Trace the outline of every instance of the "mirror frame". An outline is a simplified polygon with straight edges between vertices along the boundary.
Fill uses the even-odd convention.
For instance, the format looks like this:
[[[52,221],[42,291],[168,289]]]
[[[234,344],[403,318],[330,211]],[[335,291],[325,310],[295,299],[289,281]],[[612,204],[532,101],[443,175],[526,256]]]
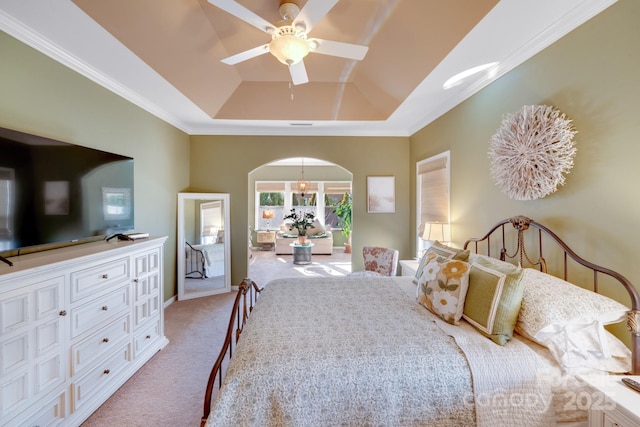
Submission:
[[[178,193],[178,213],[177,236],[177,276],[178,300],[184,300],[223,293],[231,291],[230,244],[230,213],[229,194],[223,193]],[[184,258],[185,238],[185,216],[184,203],[187,200],[223,201],[224,229],[224,287],[216,289],[185,293],[185,262]]]

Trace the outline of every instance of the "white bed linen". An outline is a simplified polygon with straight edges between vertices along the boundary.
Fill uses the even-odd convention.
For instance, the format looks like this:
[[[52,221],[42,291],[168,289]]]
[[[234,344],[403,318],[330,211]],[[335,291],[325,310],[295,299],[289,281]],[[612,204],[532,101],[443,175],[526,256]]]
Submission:
[[[588,413],[575,398],[587,390],[586,385],[577,379],[575,375],[561,369],[548,349],[516,333],[510,342],[504,346],[499,346],[475,331],[472,325],[462,319],[460,326],[450,325],[433,314],[433,321],[444,331],[454,338],[465,354],[470,365],[474,383],[474,399],[476,406],[478,425],[501,426],[513,426],[513,417],[519,417],[518,425],[558,425],[564,427],[573,427],[586,426]],[[392,279],[411,301],[416,298],[416,286],[411,277],[398,276]],[[487,405],[506,405],[514,407],[504,412]],[[532,418],[527,422],[520,422],[520,418]]]
[[[408,283],[397,278],[321,278],[301,280],[286,279],[270,282],[265,288],[243,333],[206,426],[242,426],[405,425],[425,425],[532,426],[547,426],[555,424],[551,387],[547,381],[546,361],[518,339],[502,348],[474,331],[470,325],[458,327],[448,325],[415,302],[415,284],[411,299]],[[466,357],[442,330],[447,330],[467,351]],[[478,348],[488,349],[482,356]],[[489,362],[490,366],[483,368],[482,362]]]
[[[206,278],[214,277],[224,275],[224,243],[217,243],[215,244],[192,245],[194,248],[202,251],[204,255],[205,261],[204,265]]]

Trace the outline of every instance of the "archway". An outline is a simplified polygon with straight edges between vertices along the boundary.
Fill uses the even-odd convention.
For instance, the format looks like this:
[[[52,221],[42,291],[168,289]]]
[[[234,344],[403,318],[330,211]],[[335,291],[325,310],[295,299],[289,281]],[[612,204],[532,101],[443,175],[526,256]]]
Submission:
[[[297,157],[275,160],[257,167],[248,174],[248,227],[249,231],[248,268],[249,278],[257,277],[261,283],[267,283],[263,277],[277,278],[279,274],[288,274],[287,277],[298,276],[336,276],[348,274],[351,268],[351,252],[345,253],[345,245],[347,239],[343,232],[341,220],[335,215],[335,205],[341,201],[346,193],[351,193],[353,174],[341,166],[324,160],[306,157]],[[283,219],[292,209],[296,211],[312,212],[321,227],[310,229],[309,243],[313,243],[311,263],[303,265],[294,265],[291,244],[293,237],[283,225]],[[308,186],[302,194],[299,188],[301,179],[305,180]],[[273,264],[265,269],[263,263],[268,259]]]

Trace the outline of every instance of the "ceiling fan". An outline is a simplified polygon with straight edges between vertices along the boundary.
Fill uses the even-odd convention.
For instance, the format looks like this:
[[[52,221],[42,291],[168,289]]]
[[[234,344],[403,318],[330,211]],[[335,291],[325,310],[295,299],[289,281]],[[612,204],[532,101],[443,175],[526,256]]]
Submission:
[[[234,0],[207,0],[213,5],[240,19],[272,36],[271,42],[225,58],[221,62],[229,65],[233,65],[269,52],[281,62],[289,67],[291,78],[294,85],[303,84],[309,82],[303,59],[307,54],[311,52],[357,60],[362,60],[368,51],[368,46],[346,43],[314,38],[308,38],[308,34],[319,21],[334,7],[338,0],[308,0],[302,9],[290,0],[280,1],[279,12],[283,19],[274,25],[251,11]]]

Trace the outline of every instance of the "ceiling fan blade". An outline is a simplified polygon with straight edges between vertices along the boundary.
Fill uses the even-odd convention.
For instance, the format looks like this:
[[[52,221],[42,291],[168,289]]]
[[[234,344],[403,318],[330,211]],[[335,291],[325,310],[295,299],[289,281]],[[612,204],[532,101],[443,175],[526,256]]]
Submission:
[[[296,24],[303,23],[307,33],[337,4],[338,0],[308,0],[307,2],[294,20],[294,25]]]
[[[309,80],[308,77],[305,66],[302,60],[297,63],[290,66],[289,65],[289,69],[293,85],[296,85],[308,83]]]
[[[250,10],[233,0],[208,0],[209,3],[244,21],[247,23],[264,32],[270,33],[275,29],[274,25],[264,19]]]
[[[311,40],[316,42],[316,47],[312,52],[328,55],[357,60],[362,60],[368,51],[368,47],[366,46],[347,43],[333,41],[313,38]]]
[[[269,52],[267,43],[265,44],[239,53],[220,60],[224,63],[228,65],[233,65]]]

